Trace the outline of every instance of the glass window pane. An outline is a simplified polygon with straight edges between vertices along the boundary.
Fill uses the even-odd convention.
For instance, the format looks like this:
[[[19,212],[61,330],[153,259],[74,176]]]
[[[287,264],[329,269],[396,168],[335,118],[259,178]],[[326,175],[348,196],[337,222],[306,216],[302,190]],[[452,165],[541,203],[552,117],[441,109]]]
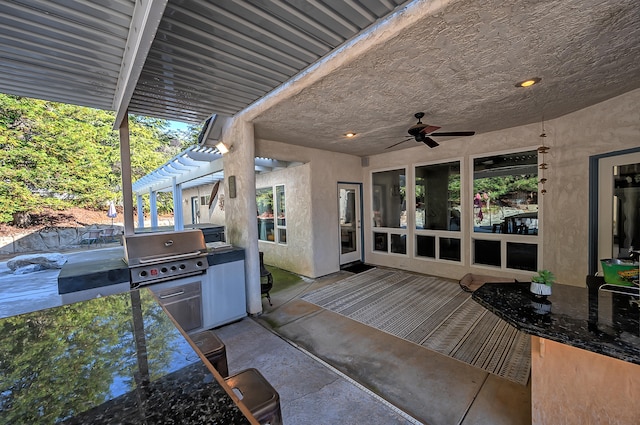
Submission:
[[[273,203],[273,192],[272,188],[263,188],[261,189],[256,189],[256,200],[258,216],[258,236],[259,240],[268,241],[274,241],[275,237],[274,232]]]
[[[379,251],[388,252],[388,249],[387,234],[385,233],[374,232],[374,251]]]
[[[279,243],[283,243],[283,244],[287,242],[286,235],[286,229],[279,229]]]
[[[473,247],[474,245],[474,264],[482,264],[494,266],[501,266],[501,252],[500,241],[486,240],[474,240]]]
[[[474,197],[473,202],[474,232],[508,233],[527,235],[533,235],[538,233],[538,155],[537,150],[484,157],[474,159]]]
[[[286,222],[285,212],[285,190],[284,185],[279,185],[281,186],[276,186],[276,194],[277,216],[277,222],[278,226],[285,226]]]
[[[406,254],[406,236],[404,235],[395,234],[391,234],[391,252],[394,253]]]
[[[435,258],[436,253],[435,252],[435,236],[426,236],[418,235],[416,239],[416,255],[423,257]]]
[[[440,255],[440,259],[444,259],[454,261],[461,261],[461,243],[460,239],[456,238],[440,238],[439,241]]]
[[[416,219],[416,229],[424,229],[460,231],[460,162],[447,163],[415,167]]]
[[[614,177],[612,239],[613,243],[612,258],[629,258],[634,250],[640,249],[640,175],[640,164],[632,163],[633,164],[620,165],[613,167]]]
[[[372,214],[374,227],[406,228],[406,177],[404,169],[373,173],[373,209]]]
[[[507,242],[507,266],[508,268],[532,271],[537,271],[537,244],[515,243]]]

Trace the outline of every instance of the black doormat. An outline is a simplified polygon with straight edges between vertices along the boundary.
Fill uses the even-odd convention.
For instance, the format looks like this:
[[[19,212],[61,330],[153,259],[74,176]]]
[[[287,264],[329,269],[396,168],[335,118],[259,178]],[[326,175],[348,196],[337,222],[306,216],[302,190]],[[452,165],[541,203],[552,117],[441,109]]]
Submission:
[[[375,268],[375,266],[365,264],[361,262],[355,262],[357,263],[352,263],[345,266],[341,267],[341,271],[342,270],[354,273],[360,273],[366,271],[370,269]]]

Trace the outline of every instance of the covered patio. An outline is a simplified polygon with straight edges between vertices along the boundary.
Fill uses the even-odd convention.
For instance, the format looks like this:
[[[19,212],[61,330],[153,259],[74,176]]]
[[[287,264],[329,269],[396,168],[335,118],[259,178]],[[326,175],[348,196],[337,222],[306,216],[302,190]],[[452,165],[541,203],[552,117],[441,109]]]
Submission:
[[[321,169],[335,163],[331,181],[363,182],[363,234],[370,237],[369,172],[389,164],[406,164],[411,157],[430,161],[491,151],[511,140],[509,148],[536,144],[541,119],[554,136],[546,203],[554,210],[588,211],[585,201],[569,208],[562,193],[568,182],[577,189],[586,178],[564,178],[575,175],[572,166],[586,168],[586,159],[564,160],[574,154],[581,141],[598,135],[603,127],[611,130],[607,149],[594,142],[580,150],[586,156],[633,148],[636,142],[618,137],[638,129],[626,129],[625,111],[609,122],[599,109],[575,117],[559,118],[624,94],[632,104],[638,86],[638,7],[622,1],[549,1],[535,7],[518,0],[488,6],[481,1],[395,1],[311,3],[304,8],[284,3],[223,2],[154,0],[62,4],[42,0],[6,2],[0,9],[4,24],[0,87],[2,92],[117,111],[114,127],[120,129],[122,147],[125,233],[134,233],[132,184],[127,168],[130,154],[125,116],[129,113],[200,124],[215,114],[221,119],[218,129],[201,143],[212,148],[220,139],[233,148],[223,166],[225,175],[234,176],[240,198],[227,199],[226,223],[230,242],[247,250],[247,282],[252,282],[251,312],[258,311],[258,235],[254,225],[255,157],[276,157],[282,160],[307,162],[312,156],[318,164],[309,172],[313,180],[321,179]],[[474,130],[477,135],[467,140],[451,140],[435,149],[401,142],[417,111],[425,111],[427,119],[446,130]],[[340,243],[330,226],[337,221],[334,192],[318,200],[308,234],[324,234],[303,249],[317,252],[337,248]],[[591,267],[585,259],[592,254],[582,242],[580,252],[551,243],[548,234],[556,234],[551,213],[547,212],[544,263],[568,282],[573,274],[563,272],[565,263],[579,263],[585,272]],[[340,269],[336,260],[317,253],[308,271],[316,277]],[[455,278],[474,269],[468,261],[456,269],[445,265],[442,273]],[[588,217],[582,215],[572,227],[558,226],[586,235]],[[367,262],[391,264],[390,260],[366,249],[362,255]],[[514,83],[537,76],[542,82],[528,89],[514,88]],[[576,121],[581,134],[566,139]],[[418,271],[419,263],[402,260],[402,265]],[[308,187],[317,197],[322,189]],[[569,216],[557,223],[577,220]]]
[[[270,313],[260,299],[260,250],[268,263],[315,280],[342,272],[340,224],[353,223],[361,240],[360,259],[370,264],[457,281],[469,272],[527,280],[535,269],[550,269],[566,286],[585,287],[585,277],[598,271],[599,260],[630,251],[629,241],[620,241],[622,219],[613,216],[616,180],[632,181],[640,174],[638,109],[640,90],[640,3],[623,0],[549,0],[539,1],[457,0],[277,2],[178,0],[67,2],[17,0],[1,4],[0,92],[112,110],[120,137],[125,236],[134,234],[134,185],[131,179],[128,116],[134,114],[201,124],[215,114],[225,124],[178,160],[180,169],[198,149],[207,157],[201,167],[209,172],[190,181],[224,172],[226,241],[245,250],[246,310],[252,316]],[[539,183],[535,194],[536,233],[475,231],[474,202],[479,165],[505,156],[535,156],[528,167],[538,170],[527,177]],[[285,303],[270,318],[304,341],[324,342],[321,337],[357,327],[350,322],[324,320],[330,313],[307,310],[297,302]],[[257,189],[283,189],[287,204],[286,242],[262,240],[256,223]],[[470,401],[490,410],[494,400],[514,394],[508,387],[479,377],[492,397],[475,392]],[[340,216],[340,190],[345,186],[357,194],[359,213],[348,219]],[[256,176],[256,158],[272,158],[301,165]],[[437,148],[424,130],[423,137],[409,137],[421,112],[429,129],[442,128]],[[390,345],[365,339],[364,362],[352,367],[388,365],[366,355],[387,349]],[[439,189],[427,194],[430,167],[446,167],[446,174],[438,175]],[[450,208],[449,181],[454,169],[457,180],[455,208]],[[438,220],[455,209],[460,222],[441,228]],[[458,424],[476,416],[473,408],[456,411]],[[176,174],[168,173],[175,199],[182,196]],[[222,141],[230,151],[219,158],[214,146]],[[135,193],[154,193],[143,181]],[[422,207],[422,197],[438,205],[430,210]],[[450,133],[471,132],[471,137],[450,137]],[[525,268],[509,254],[530,261]],[[588,385],[571,386],[572,395]],[[582,399],[599,400],[596,393]],[[383,221],[379,205],[386,207]]]

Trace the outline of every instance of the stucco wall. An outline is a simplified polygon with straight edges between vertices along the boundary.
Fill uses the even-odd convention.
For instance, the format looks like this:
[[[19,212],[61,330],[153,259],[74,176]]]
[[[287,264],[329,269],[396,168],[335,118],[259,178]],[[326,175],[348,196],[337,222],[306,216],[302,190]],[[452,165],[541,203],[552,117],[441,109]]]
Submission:
[[[584,286],[588,267],[588,224],[589,156],[640,147],[640,89],[545,123],[546,143],[552,150],[544,157],[550,168],[545,172],[547,195],[540,196],[543,242],[542,267],[552,270],[561,283]],[[363,170],[364,194],[365,239],[371,239],[371,210],[370,189],[371,171],[418,164],[433,161],[444,161],[463,158],[463,206],[468,212],[471,193],[466,184],[468,180],[469,156],[488,153],[496,153],[516,149],[530,149],[540,145],[541,123],[539,123],[448,141],[442,141],[438,148],[430,149],[423,145],[409,149],[369,157],[369,166]],[[505,272],[469,265],[471,224],[468,220],[462,234],[465,260],[462,265],[440,263],[406,257],[375,254],[371,251],[370,244],[365,240],[365,260],[377,264],[458,279],[468,272],[529,278],[531,273]]]
[[[264,174],[256,174],[256,189],[268,188],[278,185],[285,185],[285,196],[287,243],[283,244],[265,241],[258,241],[260,251],[264,252],[265,262],[274,266],[306,276],[314,276],[313,255],[311,241],[313,241],[310,208],[310,195],[309,190],[311,177],[310,164],[305,164]]]
[[[191,202],[191,196],[205,197],[210,196],[213,184],[209,185],[205,185],[183,190],[183,215],[185,225],[192,223]],[[216,205],[212,205],[211,210],[207,204],[200,204],[200,223],[211,223],[211,224],[224,226],[225,222],[224,212],[220,207],[220,203],[216,200]],[[218,198],[219,200],[221,195],[224,199],[224,186],[221,184],[218,191]]]
[[[260,250],[265,252],[265,262],[310,277],[322,276],[339,270],[339,233],[337,188],[338,182],[362,183],[361,158],[354,156],[289,145],[273,141],[259,140],[256,143],[256,156],[275,158],[280,160],[304,162],[304,166],[293,167],[258,176],[256,180],[257,188],[272,184],[286,184],[286,197],[288,242],[286,248],[267,242],[260,242]]]
[[[640,366],[634,364],[538,337],[531,336],[531,385],[532,425],[561,424],[599,424],[618,425],[637,424],[640,419],[640,405],[636,401],[640,396]]]

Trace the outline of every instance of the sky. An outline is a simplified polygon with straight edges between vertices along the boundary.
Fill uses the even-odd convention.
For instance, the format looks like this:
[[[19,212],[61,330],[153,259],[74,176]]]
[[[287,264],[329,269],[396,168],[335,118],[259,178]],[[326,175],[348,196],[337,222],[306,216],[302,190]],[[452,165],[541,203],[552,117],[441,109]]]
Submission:
[[[184,131],[188,129],[189,124],[177,121],[169,121],[169,128],[172,130],[180,131]]]

